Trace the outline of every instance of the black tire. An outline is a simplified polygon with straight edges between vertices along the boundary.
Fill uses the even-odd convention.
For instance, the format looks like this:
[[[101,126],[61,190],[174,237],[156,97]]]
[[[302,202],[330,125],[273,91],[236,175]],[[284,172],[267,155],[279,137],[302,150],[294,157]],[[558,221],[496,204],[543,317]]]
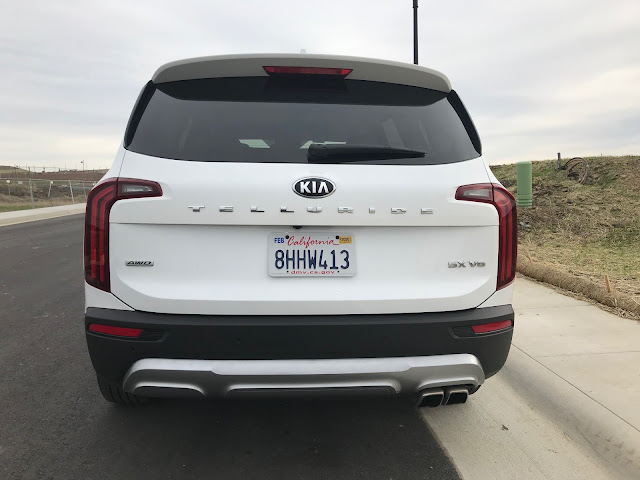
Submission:
[[[113,403],[126,406],[139,406],[148,403],[149,399],[128,393],[123,390],[122,386],[116,383],[110,382],[98,376],[97,378],[100,391],[105,399],[106,400]]]

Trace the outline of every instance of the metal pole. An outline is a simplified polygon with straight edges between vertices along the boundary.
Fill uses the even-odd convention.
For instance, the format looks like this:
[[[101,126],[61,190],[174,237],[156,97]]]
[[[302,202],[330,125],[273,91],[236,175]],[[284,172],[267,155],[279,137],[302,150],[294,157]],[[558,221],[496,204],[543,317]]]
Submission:
[[[414,39],[414,64],[418,66],[418,0],[413,0],[413,17],[414,35],[413,33]]]
[[[29,187],[30,191],[31,201],[32,208],[34,208],[34,202],[32,186],[32,181],[33,180],[29,179]]]
[[[70,193],[71,195],[72,200],[72,204],[75,204],[73,193],[72,184],[71,186],[71,181],[69,180]]]
[[[85,204],[87,201],[87,196],[85,182],[83,181],[82,183],[83,187],[83,191],[85,198]]]
[[[48,192],[48,198],[50,198],[51,189],[52,187],[53,181],[50,181],[50,184]]]

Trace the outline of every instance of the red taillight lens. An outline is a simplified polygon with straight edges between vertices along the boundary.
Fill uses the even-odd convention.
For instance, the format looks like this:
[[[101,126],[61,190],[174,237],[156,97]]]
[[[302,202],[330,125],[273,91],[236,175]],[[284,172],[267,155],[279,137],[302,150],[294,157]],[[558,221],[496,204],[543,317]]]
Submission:
[[[505,329],[511,327],[513,324],[512,320],[507,320],[503,321],[486,324],[476,325],[470,326],[475,334],[481,333],[487,333],[491,332]]]
[[[109,292],[110,288],[109,255],[109,217],[112,206],[118,200],[130,198],[155,197],[162,195],[162,189],[158,183],[144,180],[120,178],[118,179],[109,179],[99,184],[88,194],[85,218],[84,259],[85,277],[86,282],[96,288]]]
[[[86,282],[95,287],[105,291],[110,291],[109,262],[108,254],[109,214],[111,207],[117,199],[117,179],[109,179],[93,188],[87,197],[87,202],[85,218],[85,235],[84,256],[85,278]]]
[[[487,183],[461,186],[457,189],[455,197],[458,200],[472,201],[492,204],[496,208],[499,218],[499,239],[498,262],[497,290],[509,285],[515,278],[517,253],[517,215],[515,198],[501,185]]]
[[[499,227],[500,233],[497,290],[509,285],[514,280],[516,272],[517,248],[517,219],[516,202],[512,194],[502,187],[494,184],[494,204],[498,212],[500,219]]]
[[[112,326],[97,324],[89,324],[89,331],[103,334],[124,337],[138,337],[142,333],[143,329]]]
[[[279,74],[291,74],[314,75],[328,75],[345,77],[352,72],[352,69],[340,68],[310,67],[279,66],[263,66],[264,70],[270,75]]]

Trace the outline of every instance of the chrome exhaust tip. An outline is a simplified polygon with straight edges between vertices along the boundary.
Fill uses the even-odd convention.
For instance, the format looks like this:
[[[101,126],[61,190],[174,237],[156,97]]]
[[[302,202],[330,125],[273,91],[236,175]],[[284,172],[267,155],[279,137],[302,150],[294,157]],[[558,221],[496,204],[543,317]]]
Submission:
[[[464,387],[451,387],[445,389],[443,403],[444,405],[461,404],[466,402],[469,394],[468,388]]]
[[[427,407],[431,407],[431,408],[440,406],[443,402],[444,396],[444,392],[442,388],[432,388],[428,389],[425,389],[418,392],[417,408]]]

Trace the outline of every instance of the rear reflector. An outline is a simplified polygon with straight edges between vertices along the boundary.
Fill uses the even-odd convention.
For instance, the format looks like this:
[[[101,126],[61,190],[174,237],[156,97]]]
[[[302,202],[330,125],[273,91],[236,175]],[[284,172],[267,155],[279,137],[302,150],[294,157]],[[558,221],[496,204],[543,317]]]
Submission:
[[[496,289],[499,290],[510,284],[515,279],[517,254],[517,216],[515,199],[510,192],[500,185],[487,183],[481,184],[465,185],[458,188],[455,195],[456,200],[472,201],[491,204],[497,209],[499,221],[498,271]]]
[[[512,326],[513,322],[512,320],[507,320],[503,321],[486,324],[474,325],[471,327],[474,333],[486,333],[501,330],[508,328]]]
[[[89,324],[89,331],[103,334],[130,338],[137,337],[142,333],[143,329],[121,327],[104,325],[98,324]]]
[[[340,68],[310,67],[279,66],[263,66],[264,70],[270,75],[279,74],[290,74],[313,75],[328,75],[345,77],[352,72],[352,69]]]

